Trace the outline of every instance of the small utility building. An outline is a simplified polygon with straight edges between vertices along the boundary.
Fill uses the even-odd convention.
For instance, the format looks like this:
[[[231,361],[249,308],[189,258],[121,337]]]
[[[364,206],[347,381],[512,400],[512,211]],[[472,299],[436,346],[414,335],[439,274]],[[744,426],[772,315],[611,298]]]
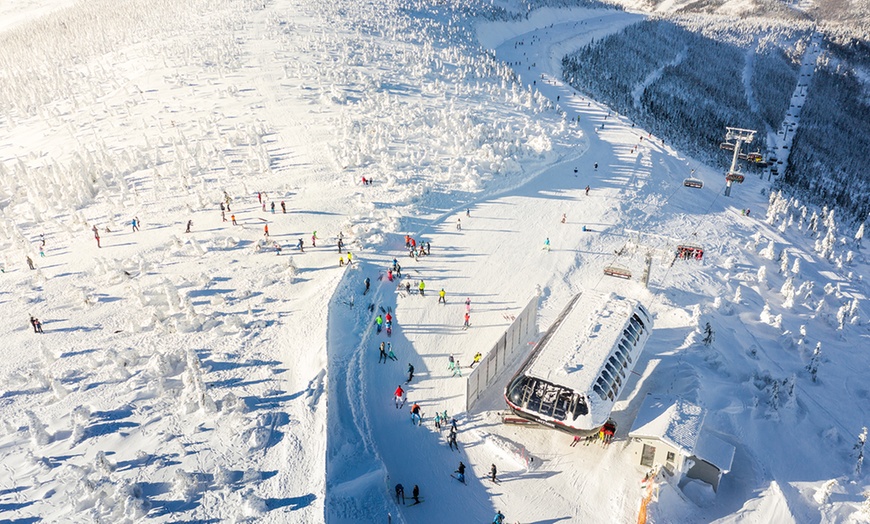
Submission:
[[[629,434],[641,465],[649,467],[660,465],[676,476],[678,483],[682,476],[707,482],[717,491],[722,474],[730,472],[735,451],[733,446],[702,428],[707,413],[704,408],[680,398],[651,395],[647,395],[642,404]]]

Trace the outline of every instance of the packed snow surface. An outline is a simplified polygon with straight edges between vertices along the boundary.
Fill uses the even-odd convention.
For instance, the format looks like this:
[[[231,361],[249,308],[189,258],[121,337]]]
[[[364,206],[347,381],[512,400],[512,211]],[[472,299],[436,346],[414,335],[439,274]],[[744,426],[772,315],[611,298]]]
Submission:
[[[839,231],[833,211],[806,222],[793,202],[768,196],[766,184],[751,177],[725,199],[723,174],[682,156],[660,139],[561,83],[558,67],[563,54],[642,19],[640,15],[610,10],[543,10],[516,22],[484,22],[471,29],[462,6],[301,0],[151,0],[137,4],[98,0],[86,3],[12,2],[3,5],[0,39],[0,241],[2,248],[0,347],[0,520],[15,522],[189,521],[288,522],[490,522],[498,509],[512,522],[636,522],[645,471],[625,438],[646,393],[679,396],[710,410],[704,425],[737,450],[715,497],[704,484],[662,482],[648,517],[655,522],[865,522],[869,519],[859,435],[868,420],[866,263],[857,243]],[[586,289],[640,300],[655,316],[655,329],[613,413],[619,429],[612,445],[571,445],[572,436],[542,428],[502,424],[504,372],[471,412],[465,412],[465,378],[474,353],[488,350],[532,297],[540,297],[538,332],[542,334],[573,295]],[[679,243],[704,245],[703,261],[673,260]],[[601,271],[613,263],[633,270],[634,281],[608,278]],[[404,246],[407,234],[430,253],[414,258]],[[468,466],[466,486],[450,476],[461,460]],[[458,452],[445,443],[453,417],[458,431]],[[650,256],[653,262],[648,290],[637,280]],[[388,313],[393,317],[390,338],[373,321]],[[378,361],[380,342],[388,343],[397,360]],[[423,425],[413,426],[408,409],[421,405]],[[705,188],[682,187],[692,169]],[[398,410],[393,398],[400,384],[408,401]],[[405,506],[394,497],[397,482],[405,485]],[[419,486],[422,504],[411,505],[412,486]],[[433,415],[447,411],[448,419],[437,430]],[[708,321],[716,338],[702,344]],[[486,480],[494,463],[499,483]],[[387,273],[396,258],[402,275]],[[448,371],[450,354],[461,366]]]

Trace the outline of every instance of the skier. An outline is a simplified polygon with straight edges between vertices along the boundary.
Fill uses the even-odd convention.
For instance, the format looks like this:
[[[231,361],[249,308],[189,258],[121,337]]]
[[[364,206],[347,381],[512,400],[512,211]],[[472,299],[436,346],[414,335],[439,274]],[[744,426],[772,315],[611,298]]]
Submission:
[[[344,244],[342,239],[338,239],[337,243],[338,251],[341,255]]]
[[[316,247],[316,241],[317,237],[316,234],[316,230],[315,230],[312,235],[312,246],[315,247]]]
[[[451,450],[455,448],[456,451],[460,451],[458,449],[457,439],[456,441],[457,436],[455,432],[451,432],[448,438],[448,442],[449,448]]]
[[[348,252],[347,255],[348,265],[352,265],[352,259],[353,257],[352,252]]]
[[[461,219],[458,219],[457,223],[456,228],[458,231],[461,231]]]
[[[464,322],[463,329],[468,329],[470,325],[470,316],[467,310],[464,316]]]
[[[425,284],[423,280],[421,280],[418,287],[419,291],[419,293],[421,296],[425,296],[424,295]]]
[[[235,215],[233,213],[231,216],[231,222],[234,226],[238,225],[236,221]]]
[[[474,355],[472,365],[471,363],[470,368],[473,368],[474,365],[480,363],[482,356],[483,355],[479,352],[478,352]]]
[[[388,269],[387,274],[388,281],[392,282],[394,279],[393,275],[393,271],[392,269]]]
[[[408,366],[408,378],[407,382],[409,383],[412,381],[414,373],[414,367],[413,365],[409,363]]]
[[[225,211],[221,211],[222,222],[227,222],[226,216],[225,215]]]
[[[139,230],[139,226],[138,219],[136,216],[131,222],[133,232],[138,232]]]
[[[590,187],[588,184],[585,189],[585,193],[587,197],[589,195]]]
[[[461,460],[459,463],[458,469],[454,472],[458,473],[458,479],[460,482],[465,483],[465,466],[464,464]]]
[[[367,276],[364,282],[365,287],[364,294],[364,295],[367,294],[370,288],[370,280]]]
[[[421,413],[421,409],[419,405],[415,402],[412,406],[410,411],[411,415],[412,424],[417,425],[421,425],[422,420]]]
[[[258,191],[257,193],[258,197],[258,203],[262,204],[262,196],[261,192]]]
[[[454,370],[455,366],[455,360],[453,355],[451,353],[448,358],[448,370]]]
[[[496,515],[495,515],[493,520],[493,524],[503,524],[504,522],[505,516],[499,511],[497,511]]]
[[[385,320],[386,322],[390,324],[391,324],[393,318],[390,312],[389,311],[386,313]]]
[[[401,498],[401,504],[405,504],[404,493],[404,489],[401,483],[400,483],[395,486],[395,491],[397,500],[397,504]]]
[[[495,464],[492,464],[490,472],[491,476],[491,481],[493,482],[497,482],[497,469]]]
[[[594,162],[594,170],[596,170],[597,172],[598,165],[597,161],[595,164]]]
[[[275,242],[274,241],[273,246],[276,252],[276,255],[281,255],[282,250],[282,246],[277,242]]]
[[[298,249],[302,252],[304,252],[304,243],[301,237],[300,239],[299,237],[297,245]]]
[[[466,302],[465,300],[466,309],[466,313],[470,313],[470,305],[471,303],[470,298],[467,297]]]
[[[188,220],[185,233],[189,233],[191,232],[191,228],[193,224],[192,220]]]
[[[561,222],[562,224],[566,223],[566,215],[564,212],[561,218]]]
[[[388,358],[392,359],[392,360],[396,361],[398,360],[392,349],[391,343],[387,342],[388,354]]]
[[[427,241],[426,244],[426,254],[427,256],[431,253],[430,252],[431,247],[430,242]]]
[[[274,214],[275,212],[275,205],[274,201],[272,201],[270,206],[271,210],[271,213]]]
[[[269,237],[269,231],[268,224],[264,225],[264,235],[268,241]]]
[[[34,328],[36,333],[38,333],[42,334],[43,332],[42,324],[40,320],[36,318],[33,318],[33,322]]]
[[[470,215],[470,208],[467,208],[466,211],[466,216],[469,217]]]
[[[26,261],[31,271],[36,269],[32,260],[31,257],[27,256],[26,257]]]
[[[37,319],[31,315],[30,318],[30,322],[33,328],[34,332],[34,333],[38,333],[37,324],[36,326]]]
[[[384,321],[382,316],[380,314],[376,316],[375,323],[376,321],[377,334],[379,334],[382,330]]]
[[[439,298],[438,303],[442,303],[446,305],[445,290],[442,288],[439,293]]]
[[[404,403],[404,399],[403,398],[404,394],[404,390],[402,388],[400,384],[395,391],[395,404],[397,409],[401,408]]]
[[[439,434],[441,430],[441,417],[440,413],[436,411],[436,415],[434,421],[435,428],[439,430]]]
[[[419,504],[421,502],[419,498],[420,491],[418,485],[414,485],[414,487],[412,491],[412,495],[415,501],[414,505],[415,504]]]
[[[387,321],[385,324],[386,333],[388,337],[391,337],[392,331],[392,323],[391,321]]]
[[[387,361],[387,354],[385,350],[385,343],[383,342],[382,341],[379,347],[379,363],[386,363]]]
[[[548,251],[549,253],[550,249],[550,241],[548,237],[545,240],[544,245],[544,249]]]
[[[94,235],[94,237],[98,246],[98,248],[101,248],[99,231],[98,230],[96,226],[95,225],[93,229]]]
[[[456,359],[455,362],[454,370],[453,371],[453,375],[454,377],[458,375],[460,377],[462,376],[461,371],[461,367],[460,363],[458,359]]]

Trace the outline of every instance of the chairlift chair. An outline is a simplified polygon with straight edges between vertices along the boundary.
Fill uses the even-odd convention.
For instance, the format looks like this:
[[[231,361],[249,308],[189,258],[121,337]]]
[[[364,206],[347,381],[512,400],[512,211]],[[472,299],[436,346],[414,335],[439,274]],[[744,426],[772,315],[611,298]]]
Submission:
[[[605,275],[614,277],[618,278],[631,279],[632,275],[631,271],[628,268],[612,265],[605,267],[603,271]]]
[[[740,174],[731,172],[726,175],[726,180],[732,182],[743,183],[745,178],[742,174]]]
[[[696,245],[686,244],[678,245],[677,248],[676,257],[679,259],[687,260],[691,259],[700,260],[703,258],[704,251],[703,247]]]
[[[699,179],[693,178],[686,178],[683,182],[684,187],[697,188],[703,188],[703,181]]]

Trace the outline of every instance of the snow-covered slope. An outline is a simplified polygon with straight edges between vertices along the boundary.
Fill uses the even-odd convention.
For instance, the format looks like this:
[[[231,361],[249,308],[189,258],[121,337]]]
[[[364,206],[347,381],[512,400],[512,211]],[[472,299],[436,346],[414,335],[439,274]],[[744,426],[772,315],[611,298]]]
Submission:
[[[765,185],[753,178],[723,198],[724,178],[558,81],[561,54],[640,18],[615,11],[552,11],[528,22],[480,25],[476,33],[494,57],[466,37],[464,11],[456,6],[351,5],[302,0],[191,2],[132,7],[100,1],[74,6],[5,30],[0,52],[7,76],[0,136],[0,242],[5,250],[0,288],[2,350],[0,519],[87,522],[108,520],[314,522],[445,522],[487,522],[498,508],[512,521],[635,521],[644,471],[624,437],[646,392],[682,395],[709,408],[708,427],[738,450],[715,499],[699,486],[663,486],[649,514],[654,522],[767,522],[860,521],[866,478],[852,449],[866,421],[866,264],[851,240],[838,238],[835,215],[802,218],[799,204],[775,198],[765,222]],[[656,316],[656,329],[616,410],[617,438],[609,447],[569,446],[572,437],[548,430],[502,425],[500,387],[488,391],[472,413],[464,413],[464,380],[446,369],[449,354],[467,366],[476,351],[487,351],[533,295],[541,293],[539,331],[549,325],[571,295],[586,288],[638,297]],[[425,414],[420,428],[391,399],[411,363],[416,368],[406,394]],[[651,286],[603,277],[602,267],[616,263],[640,275],[648,252],[653,258]],[[457,417],[459,451],[450,450],[431,419],[436,409]],[[391,495],[396,482],[421,488],[422,505],[400,506]],[[673,261],[679,242],[704,245],[704,262]],[[431,254],[414,261],[403,246],[406,233],[431,244]],[[382,308],[395,316],[393,335],[377,334],[372,321]],[[426,281],[426,297],[403,293],[398,283]],[[377,346],[389,341],[399,361],[377,362]],[[461,459],[470,469],[466,487],[449,476]],[[691,170],[706,183],[701,191],[681,186]],[[339,265],[338,238],[354,256],[354,265]],[[404,268],[398,282],[385,278],[394,257]],[[707,321],[716,333],[711,347],[699,343]],[[471,300],[471,328],[462,330],[466,298]],[[41,318],[45,334],[33,334],[28,316]],[[501,483],[482,480],[496,463]],[[448,304],[436,303],[442,287]]]

